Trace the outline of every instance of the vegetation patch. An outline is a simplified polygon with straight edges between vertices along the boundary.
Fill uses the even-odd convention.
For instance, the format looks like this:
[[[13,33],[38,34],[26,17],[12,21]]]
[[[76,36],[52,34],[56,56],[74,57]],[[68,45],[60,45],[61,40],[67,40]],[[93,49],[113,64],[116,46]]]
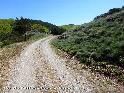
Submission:
[[[41,33],[43,35],[50,34],[57,35],[63,33],[65,30],[64,29],[50,23],[41,21],[42,20],[34,20],[26,18],[20,17],[22,18],[10,19],[0,19],[0,47],[4,47],[5,46],[13,43],[26,41],[30,38],[32,38],[32,36],[36,36],[34,37],[38,36],[38,33],[41,37]]]

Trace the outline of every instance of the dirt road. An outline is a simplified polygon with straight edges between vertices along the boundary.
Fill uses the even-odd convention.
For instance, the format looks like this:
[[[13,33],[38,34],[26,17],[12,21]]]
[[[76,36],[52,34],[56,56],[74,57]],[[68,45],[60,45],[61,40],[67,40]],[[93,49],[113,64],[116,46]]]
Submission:
[[[52,49],[49,43],[54,37],[55,36],[50,36],[48,37],[43,39],[35,42],[28,46],[24,49],[19,57],[15,60],[13,60],[16,64],[13,66],[12,67],[9,80],[8,79],[7,85],[4,89],[4,92],[2,93],[96,93],[96,88],[93,87],[96,87],[92,85],[91,82],[89,82],[85,76],[81,76],[72,71],[70,67],[68,67],[63,59],[59,58]]]

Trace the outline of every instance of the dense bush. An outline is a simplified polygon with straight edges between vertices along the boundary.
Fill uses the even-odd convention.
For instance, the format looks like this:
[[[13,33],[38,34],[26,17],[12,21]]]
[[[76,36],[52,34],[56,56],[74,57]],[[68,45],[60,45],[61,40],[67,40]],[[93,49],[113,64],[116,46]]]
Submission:
[[[1,36],[0,40],[4,38],[2,37],[5,36],[10,33],[12,32],[12,25],[14,22],[14,20],[12,19],[0,19],[0,38]]]
[[[60,26],[67,31],[69,31],[77,29],[80,25],[68,24],[70,25],[66,25]]]
[[[55,35],[59,35],[63,33],[64,31],[65,33],[65,29],[62,28],[47,22],[44,22],[40,20],[30,20],[33,25],[35,24],[42,25],[40,26],[44,27],[50,31],[48,33]]]
[[[116,8],[110,9],[107,13],[101,14],[101,15],[94,18],[95,20],[98,19],[109,16],[109,15],[120,12],[121,11],[124,9],[124,5],[122,8]]]

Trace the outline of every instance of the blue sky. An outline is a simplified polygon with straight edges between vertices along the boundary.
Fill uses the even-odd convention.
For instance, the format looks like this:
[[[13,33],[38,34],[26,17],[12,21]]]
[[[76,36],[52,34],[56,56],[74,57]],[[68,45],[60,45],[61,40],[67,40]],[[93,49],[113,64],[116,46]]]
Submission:
[[[112,8],[121,7],[124,5],[124,0],[1,0],[0,3],[0,18],[13,18],[22,16],[25,17],[33,19],[38,19],[52,23],[57,25],[72,24],[80,24],[88,22],[92,20],[93,20],[94,16],[95,18],[96,16],[106,12],[110,9]]]

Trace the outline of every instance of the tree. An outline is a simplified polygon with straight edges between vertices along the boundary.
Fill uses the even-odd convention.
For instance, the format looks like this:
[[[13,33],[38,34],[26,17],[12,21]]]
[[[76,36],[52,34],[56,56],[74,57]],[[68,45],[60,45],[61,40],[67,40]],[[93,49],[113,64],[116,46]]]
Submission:
[[[56,26],[57,27],[52,27],[51,30],[51,34],[55,35],[59,35],[65,32],[65,29],[61,28],[60,28]]]
[[[124,6],[122,6],[122,9],[124,9]]]
[[[49,29],[47,27],[43,26],[40,24],[33,24],[32,26],[32,30],[36,30],[42,33],[42,32],[45,33],[49,33]]]
[[[31,26],[30,19],[25,18],[21,17],[20,19],[18,18],[16,18],[16,19],[13,26],[13,32],[18,35],[22,35],[20,36],[24,35],[25,37],[25,41],[26,39],[26,33],[27,31],[31,31]]]
[[[18,34],[20,35],[24,35],[27,31],[31,31],[31,26],[30,19],[25,18],[21,17],[20,19],[18,18],[16,18],[16,19],[13,26],[13,31]]]

